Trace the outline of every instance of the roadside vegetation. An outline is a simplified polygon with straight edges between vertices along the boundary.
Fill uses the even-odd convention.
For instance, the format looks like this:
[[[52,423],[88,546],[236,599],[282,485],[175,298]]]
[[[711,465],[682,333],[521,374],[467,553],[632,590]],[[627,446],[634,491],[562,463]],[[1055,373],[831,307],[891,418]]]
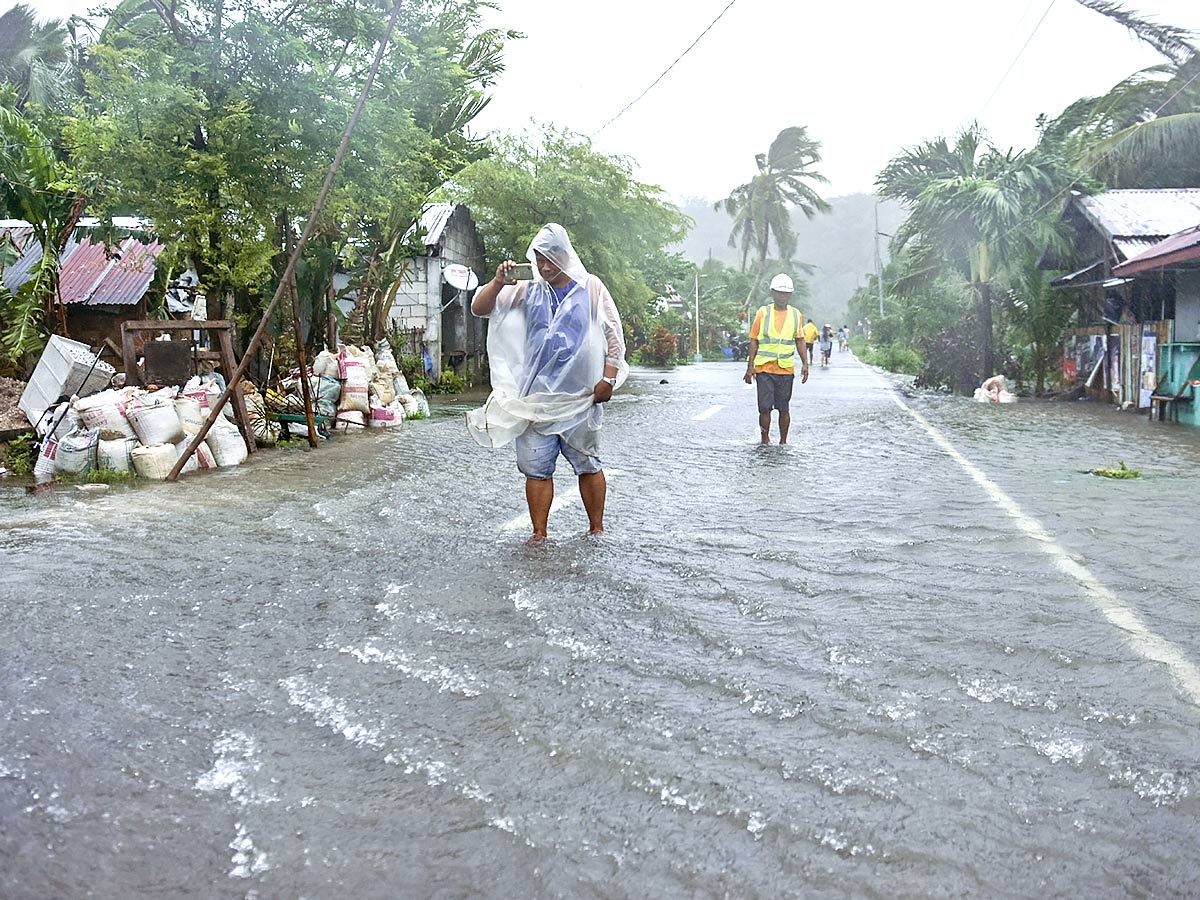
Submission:
[[[1069,261],[1072,237],[1061,218],[1073,191],[1092,193],[1115,188],[1185,187],[1200,184],[1200,57],[1188,31],[1148,20],[1112,2],[1079,0],[1083,5],[1116,21],[1163,55],[1161,64],[1126,78],[1101,97],[1083,97],[1056,116],[1039,118],[1040,139],[1029,151],[1002,150],[990,143],[984,124],[974,123],[953,137],[937,137],[898,153],[877,177],[879,195],[901,202],[909,217],[890,240],[891,259],[882,272],[883,311],[880,316],[880,285],[875,275],[849,299],[848,319],[871,322],[870,344],[855,347],[869,361],[918,376],[918,382],[968,392],[997,371],[1039,393],[1055,386],[1056,350],[1077,311],[1071,293],[1050,288],[1055,261]]]

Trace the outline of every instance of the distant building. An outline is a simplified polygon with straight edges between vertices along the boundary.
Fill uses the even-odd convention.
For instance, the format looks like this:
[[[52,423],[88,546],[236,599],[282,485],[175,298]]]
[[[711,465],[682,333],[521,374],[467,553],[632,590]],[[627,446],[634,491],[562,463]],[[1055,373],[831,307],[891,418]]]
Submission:
[[[425,254],[415,258],[401,282],[390,312],[390,319],[412,335],[412,350],[423,344],[431,366],[431,377],[437,380],[446,369],[465,375],[478,373],[483,366],[486,350],[484,322],[469,312],[470,296],[484,274],[484,246],[468,208],[461,204],[436,203],[428,207],[414,226],[425,246]],[[469,282],[458,279],[458,287],[450,281],[462,272],[457,267],[466,267],[472,276]]]
[[[1055,286],[1076,292],[1080,326],[1068,333],[1064,346],[1063,379],[1085,385],[1094,399],[1148,409],[1158,375],[1159,346],[1173,343],[1181,334],[1194,341],[1200,322],[1200,272],[1159,270],[1158,277],[1133,277],[1126,264],[1168,237],[1200,223],[1200,188],[1114,190],[1091,196],[1075,194],[1064,216],[1074,224],[1079,236],[1074,258],[1083,266],[1053,282]]]
[[[94,219],[82,219],[60,256],[58,301],[62,305],[67,335],[95,347],[107,341],[119,352],[121,322],[134,319],[145,319],[149,316],[147,293],[156,275],[156,262],[164,246],[158,241],[129,236],[109,245],[93,240],[90,233],[97,223]],[[33,277],[35,267],[42,258],[42,247],[34,237],[30,224],[17,220],[0,220],[0,239],[12,242],[21,255],[16,261],[4,268],[3,281],[8,290],[15,292]],[[115,221],[118,227],[135,230],[141,229],[145,223],[134,218]]]

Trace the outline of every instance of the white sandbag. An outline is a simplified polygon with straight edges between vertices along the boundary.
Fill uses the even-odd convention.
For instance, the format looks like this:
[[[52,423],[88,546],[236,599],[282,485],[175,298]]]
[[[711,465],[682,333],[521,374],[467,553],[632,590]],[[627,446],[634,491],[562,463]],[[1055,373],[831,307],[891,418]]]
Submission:
[[[410,393],[410,388],[406,378],[402,372],[397,372],[393,378],[394,390],[398,398]]]
[[[132,449],[130,455],[134,469],[139,476],[154,480],[165,480],[178,460],[179,455],[176,446],[172,443],[162,443],[154,445],[140,446]]]
[[[196,376],[189,380],[180,393],[184,396],[198,400],[201,405],[202,416],[206,419],[211,409],[224,391],[224,387],[216,379],[213,375],[202,379]],[[235,417],[232,403],[227,402],[222,409],[222,414],[232,421]]]
[[[138,398],[127,409],[127,415],[137,437],[143,445],[172,444],[182,438],[184,434],[183,426],[173,400],[160,397],[150,400],[155,395],[147,395],[146,397]]]
[[[375,346],[375,359],[379,376],[391,378],[399,371],[398,366],[389,342],[385,339],[381,339]]]
[[[82,426],[89,429],[99,429],[100,440],[115,440],[134,437],[135,433],[127,417],[126,411],[132,396],[137,392],[134,388],[119,390],[109,390],[75,401],[73,405]]]
[[[211,451],[206,441],[202,441],[181,471],[181,474],[194,471],[213,469],[217,467]],[[193,438],[195,433],[189,433],[185,438],[176,443],[178,457],[182,458]]]
[[[80,429],[62,438],[59,442],[54,469],[56,474],[83,475],[94,471],[96,464],[96,450],[99,432],[97,429]]]
[[[385,406],[372,406],[369,423],[369,427],[378,428],[394,427],[403,421],[403,414],[399,404],[393,401],[393,405]]]
[[[121,473],[130,473],[132,469],[132,461],[131,452],[140,445],[135,437],[111,439],[101,438],[97,446],[97,468],[101,471],[109,471]]]
[[[180,394],[174,401],[176,412],[186,433],[196,433],[202,426],[206,416],[201,400],[197,396]]]
[[[208,433],[206,440],[217,467],[230,467],[239,465],[248,459],[248,449],[244,439],[238,428],[234,425],[218,421]]]
[[[430,413],[429,403],[422,390],[418,388],[413,388],[410,393],[416,400],[419,414],[424,417],[428,417]]]
[[[329,378],[341,379],[337,355],[326,349],[317,354],[314,360],[311,368],[314,375]]]
[[[379,405],[385,407],[389,406],[396,400],[396,394],[393,379],[386,377],[381,374],[372,381],[370,387],[379,400]]]
[[[407,392],[398,396],[398,400],[401,404],[406,417],[420,417],[420,411],[419,404],[416,397],[410,392]]]
[[[366,426],[367,416],[360,411],[354,410],[338,411],[336,422],[337,429],[343,432],[357,431]]]

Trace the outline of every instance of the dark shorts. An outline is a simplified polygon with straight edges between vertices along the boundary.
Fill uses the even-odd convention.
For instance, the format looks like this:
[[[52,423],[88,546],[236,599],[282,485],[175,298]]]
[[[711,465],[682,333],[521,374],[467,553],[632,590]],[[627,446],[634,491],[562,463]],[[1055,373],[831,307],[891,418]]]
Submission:
[[[760,413],[768,413],[773,409],[781,411],[787,410],[792,394],[794,379],[794,375],[784,375],[760,372],[755,375],[757,390],[758,409]]]

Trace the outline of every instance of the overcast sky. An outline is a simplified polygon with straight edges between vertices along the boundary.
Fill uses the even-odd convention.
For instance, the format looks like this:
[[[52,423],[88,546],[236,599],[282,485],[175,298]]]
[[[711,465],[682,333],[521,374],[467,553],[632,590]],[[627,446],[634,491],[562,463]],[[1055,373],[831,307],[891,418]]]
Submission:
[[[804,124],[823,145],[826,197],[871,190],[875,174],[902,148],[955,131],[977,118],[1000,147],[1026,148],[1034,142],[1036,115],[1056,113],[1079,96],[1101,93],[1131,73],[1162,59],[1115,23],[1068,0],[833,0],[736,0],[721,19],[652,91],[594,138],[598,150],[633,157],[641,180],[660,185],[672,197],[720,198],[754,173],[754,153],[765,151],[782,127]],[[592,135],[659,76],[730,2],[726,0],[498,0],[501,9],[489,21],[527,34],[506,51],[507,69],[495,89],[493,103],[475,123],[475,130],[522,130],[534,119]],[[1200,0],[1131,0],[1125,5],[1160,21],[1200,31]],[[46,15],[59,16],[88,9],[89,0],[36,0],[31,4]],[[1032,39],[1006,79],[1003,75],[1032,34]]]

